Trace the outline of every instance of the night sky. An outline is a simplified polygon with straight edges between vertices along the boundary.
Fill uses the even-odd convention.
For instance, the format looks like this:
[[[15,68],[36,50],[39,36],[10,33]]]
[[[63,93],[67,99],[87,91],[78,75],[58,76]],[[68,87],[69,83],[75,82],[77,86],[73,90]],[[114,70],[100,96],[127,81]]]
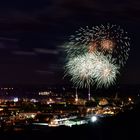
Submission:
[[[0,2],[0,85],[12,85],[21,84],[38,85],[42,84],[49,85],[53,85],[64,84],[69,83],[67,79],[63,79],[64,72],[63,67],[65,60],[64,47],[63,49],[62,44],[68,41],[69,36],[75,32],[80,27],[90,26],[90,27],[95,25],[106,24],[107,22],[120,25],[126,30],[127,30],[131,39],[131,49],[129,58],[127,63],[121,74],[120,83],[123,84],[140,84],[140,47],[139,43],[140,31],[140,0],[108,0],[104,1],[98,0],[34,0],[16,0],[5,0]]]

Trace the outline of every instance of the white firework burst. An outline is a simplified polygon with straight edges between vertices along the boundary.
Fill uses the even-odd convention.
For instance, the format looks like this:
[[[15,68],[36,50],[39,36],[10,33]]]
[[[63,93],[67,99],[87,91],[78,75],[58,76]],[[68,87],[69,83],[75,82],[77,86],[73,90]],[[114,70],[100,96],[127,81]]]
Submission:
[[[110,86],[115,84],[117,78],[117,74],[119,74],[119,70],[120,68],[119,66],[115,64],[115,60],[112,60],[111,57],[107,57],[101,56],[103,57],[102,61],[101,61],[97,63],[99,64],[95,63],[94,76],[94,80],[96,83],[97,87],[106,87],[106,88]]]
[[[95,82],[93,80],[93,74],[94,64],[93,66],[94,55],[92,54],[88,54],[80,56],[73,58],[69,59],[68,63],[66,65],[66,73],[70,75],[72,77],[71,80],[74,84],[75,85],[79,87],[88,87],[91,83]]]
[[[71,77],[71,81],[78,87],[88,87],[96,83],[98,87],[103,87],[101,86],[107,87],[114,84],[116,79],[116,75],[120,72],[118,72],[119,68],[116,64],[115,66],[115,59],[112,59],[110,55],[106,56],[103,55],[103,53],[95,52],[93,53],[87,53],[74,58],[70,58],[67,64],[66,65],[66,74],[70,75]]]

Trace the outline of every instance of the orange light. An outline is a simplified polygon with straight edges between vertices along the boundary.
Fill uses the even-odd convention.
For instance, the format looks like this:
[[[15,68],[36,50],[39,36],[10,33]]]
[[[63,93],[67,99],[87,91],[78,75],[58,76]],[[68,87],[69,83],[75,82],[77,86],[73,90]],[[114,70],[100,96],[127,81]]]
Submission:
[[[112,49],[114,46],[114,44],[112,40],[107,39],[103,39],[101,42],[101,45],[102,49],[108,50],[112,50]]]
[[[89,49],[88,52],[91,53],[95,52],[95,51],[97,47],[97,43],[96,42],[92,42],[94,43],[91,43],[88,49]]]

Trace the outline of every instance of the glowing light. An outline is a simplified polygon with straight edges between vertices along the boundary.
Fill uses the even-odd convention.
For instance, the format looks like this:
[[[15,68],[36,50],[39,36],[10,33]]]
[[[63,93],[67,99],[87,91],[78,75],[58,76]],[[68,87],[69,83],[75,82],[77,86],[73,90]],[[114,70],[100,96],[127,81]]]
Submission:
[[[78,97],[76,97],[75,99],[76,103],[78,101]]]
[[[31,118],[35,118],[35,114],[33,114],[32,113]]]
[[[90,53],[92,53],[96,51],[97,43],[95,42],[93,44],[92,42],[89,46],[88,51]]]
[[[0,108],[0,111],[3,111],[3,108]]]
[[[33,123],[33,125],[43,125],[48,126],[48,123]]]
[[[19,100],[16,96],[13,101],[15,102],[19,102],[17,101]]]
[[[46,91],[44,92],[39,92],[39,95],[46,96],[44,95],[49,95],[51,93]]]
[[[101,48],[102,48],[109,51],[109,50],[112,51],[114,46],[113,42],[111,40],[107,39],[103,39],[102,41],[101,39]]]
[[[92,116],[91,119],[92,123],[93,122],[97,121],[97,117],[96,116]]]

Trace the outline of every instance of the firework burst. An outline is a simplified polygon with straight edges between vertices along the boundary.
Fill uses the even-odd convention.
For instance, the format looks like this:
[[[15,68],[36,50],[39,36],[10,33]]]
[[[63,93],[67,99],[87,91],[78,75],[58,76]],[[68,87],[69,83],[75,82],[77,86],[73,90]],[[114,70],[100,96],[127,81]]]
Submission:
[[[111,58],[112,57],[108,55],[107,57],[103,55],[101,55],[99,59],[101,60],[97,62],[96,61],[94,65],[95,65],[94,73],[93,78],[94,76],[94,82],[96,83],[97,87],[106,87],[106,88],[110,86],[115,84],[118,73],[119,75],[119,71],[120,67],[119,66],[115,64],[116,60]]]
[[[72,77],[71,80],[74,84],[75,85],[78,87],[88,87],[91,83],[95,82],[93,80],[93,71],[94,67],[93,63],[94,55],[84,54],[86,55],[81,55],[77,57],[69,59],[68,63],[67,63],[65,68],[66,70],[66,74],[70,75]]]
[[[119,72],[118,73],[119,68],[118,66],[113,63],[115,63],[115,59],[112,59],[110,55],[104,56],[102,53],[96,52],[92,53],[87,53],[83,55],[79,55],[79,56],[74,58],[70,58],[66,65],[65,70],[66,70],[66,74],[71,76],[71,80],[77,88],[78,87],[88,87],[96,83],[98,87],[107,87],[114,84],[116,80],[116,76]]]
[[[85,53],[92,53],[96,51],[101,52],[105,55],[109,54],[113,55],[111,56],[118,59],[117,60],[116,63],[121,66],[124,66],[125,63],[128,58],[130,47],[130,39],[125,31],[120,26],[107,24],[107,25],[94,26],[90,29],[87,25],[86,28],[81,28],[77,31],[76,32],[74,36],[73,34],[70,38],[70,42],[66,45],[66,50],[68,55],[68,59],[70,57],[75,57],[79,55],[83,55]]]

